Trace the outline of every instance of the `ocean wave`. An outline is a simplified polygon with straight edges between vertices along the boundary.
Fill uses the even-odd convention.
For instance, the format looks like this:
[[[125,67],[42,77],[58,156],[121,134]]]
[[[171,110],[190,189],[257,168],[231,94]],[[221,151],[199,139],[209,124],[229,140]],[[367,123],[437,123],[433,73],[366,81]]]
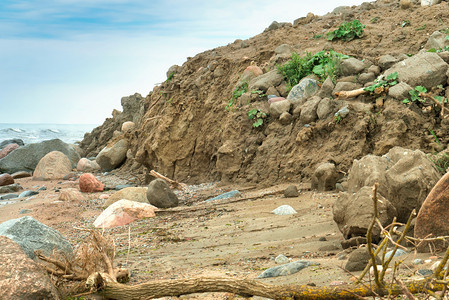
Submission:
[[[18,128],[8,128],[3,130],[8,131],[10,131],[14,132],[21,133],[25,132],[25,130]]]

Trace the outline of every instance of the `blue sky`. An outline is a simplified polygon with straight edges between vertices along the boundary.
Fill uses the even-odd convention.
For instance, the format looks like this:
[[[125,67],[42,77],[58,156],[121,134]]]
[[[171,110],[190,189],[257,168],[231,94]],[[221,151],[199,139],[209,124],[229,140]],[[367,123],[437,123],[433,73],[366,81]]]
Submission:
[[[165,72],[171,65],[184,63],[187,57],[212,48],[225,45],[239,38],[245,39],[261,33],[273,20],[290,22],[311,12],[322,15],[341,5],[358,5],[365,1],[349,0],[296,1],[234,0],[225,1],[171,0],[166,1],[142,0],[131,1],[117,0],[2,0],[0,4],[0,123],[60,123],[101,124],[105,118],[110,117],[113,109],[121,109],[120,98],[137,92],[146,96],[156,84],[165,80]]]

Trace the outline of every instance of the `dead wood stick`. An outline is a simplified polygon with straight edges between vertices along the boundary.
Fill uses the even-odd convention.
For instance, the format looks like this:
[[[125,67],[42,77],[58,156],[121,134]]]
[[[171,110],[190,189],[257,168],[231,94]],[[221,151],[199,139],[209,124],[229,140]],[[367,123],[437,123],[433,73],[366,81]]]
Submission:
[[[177,296],[195,293],[218,292],[228,292],[246,297],[253,296],[258,296],[276,299],[355,299],[362,297],[368,297],[376,294],[383,295],[399,295],[404,294],[404,285],[411,294],[422,293],[428,291],[442,291],[444,284],[433,284],[431,286],[427,280],[421,280],[405,282],[403,286],[399,284],[388,285],[386,289],[378,289],[372,290],[367,286],[362,285],[338,286],[327,286],[315,287],[304,285],[300,285],[296,286],[292,285],[282,286],[263,283],[257,280],[214,277],[208,277],[188,279],[170,280],[161,280],[144,283],[132,286],[124,285],[113,281],[104,273],[94,273],[89,277],[89,281],[86,285],[96,292],[108,298],[128,300],[137,299],[151,299],[169,296]]]
[[[441,117],[444,118],[444,112],[445,112],[449,113],[449,109],[444,106],[444,101],[445,101],[444,97],[442,103],[441,103],[436,99],[433,97],[431,93],[420,93],[419,96],[432,100],[436,105],[440,106],[442,110],[441,113]]]
[[[152,170],[150,171],[150,175],[151,175],[158,178],[162,179],[166,181],[170,184],[175,188],[182,190],[182,189],[186,188],[186,184],[182,183],[179,183],[173,180],[166,177],[159,173],[154,170]]]
[[[367,93],[368,92],[363,89],[365,88],[362,88],[358,89],[350,91],[342,91],[335,93],[335,96],[337,96],[337,99],[344,99],[353,98],[359,96],[359,95]]]

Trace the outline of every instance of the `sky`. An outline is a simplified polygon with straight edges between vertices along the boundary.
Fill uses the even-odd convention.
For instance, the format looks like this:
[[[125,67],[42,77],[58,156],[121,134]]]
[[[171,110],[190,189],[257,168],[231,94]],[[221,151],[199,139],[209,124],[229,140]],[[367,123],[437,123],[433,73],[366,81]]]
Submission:
[[[133,0],[0,0],[0,123],[102,124],[105,118],[111,117],[112,109],[121,110],[121,97],[139,93],[144,97],[159,83],[165,80],[168,68],[175,64],[182,65],[190,57],[204,51],[231,43],[237,39],[247,39],[260,33],[275,20],[279,22],[291,22],[312,12],[318,15],[323,15],[341,5],[358,5],[365,1],[355,0],[288,1],[244,0],[210,1],[188,0]]]

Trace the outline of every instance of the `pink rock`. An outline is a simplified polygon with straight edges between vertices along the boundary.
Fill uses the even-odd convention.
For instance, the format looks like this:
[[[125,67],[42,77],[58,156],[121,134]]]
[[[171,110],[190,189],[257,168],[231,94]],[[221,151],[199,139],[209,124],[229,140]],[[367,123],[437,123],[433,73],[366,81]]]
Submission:
[[[1,174],[0,177],[0,186],[6,186],[4,185],[14,184],[14,178],[9,174]]]
[[[104,189],[104,184],[101,183],[93,174],[89,173],[85,173],[80,176],[79,180],[79,184],[81,192],[102,192]]]
[[[59,200],[67,201],[82,200],[86,200],[85,197],[81,192],[74,188],[68,188],[60,190],[59,195]]]
[[[260,67],[253,65],[251,65],[247,67],[244,71],[244,73],[246,72],[250,72],[254,74],[256,77],[262,75],[263,73],[262,69]]]
[[[131,130],[135,128],[135,123],[131,121],[127,121],[122,124],[121,130],[122,132],[126,132]]]
[[[96,161],[92,161],[86,158],[81,158],[78,162],[77,167],[76,167],[78,171],[83,172],[90,172],[100,170],[100,167]]]
[[[40,160],[33,173],[33,177],[39,180],[62,179],[66,175],[71,172],[72,168],[71,163],[68,157],[63,153],[59,151],[53,151],[48,153]]]
[[[155,212],[159,209],[152,205],[147,203],[143,203],[122,199],[112,204],[100,214],[94,222],[93,225],[98,228],[109,228],[126,225],[138,219],[153,217],[155,217]]]
[[[31,177],[32,175],[31,173],[24,171],[20,171],[16,172],[10,175],[15,179],[18,179],[22,178]]]
[[[285,100],[285,98],[283,97],[276,97],[269,99],[268,102],[269,103],[277,102]]]
[[[109,198],[111,196],[108,194],[101,194],[99,197],[100,200],[105,200]]]
[[[6,156],[11,152],[16,149],[20,147],[18,144],[12,143],[14,144],[9,144],[6,146],[1,150],[0,151],[0,159],[5,157]]]

